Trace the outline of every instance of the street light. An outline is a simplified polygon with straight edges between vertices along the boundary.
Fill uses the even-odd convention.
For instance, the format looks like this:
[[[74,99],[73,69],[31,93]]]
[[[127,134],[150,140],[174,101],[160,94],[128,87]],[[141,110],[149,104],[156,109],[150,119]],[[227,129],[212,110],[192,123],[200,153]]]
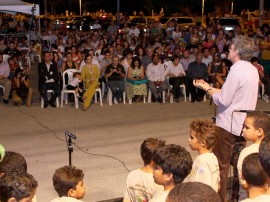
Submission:
[[[203,24],[203,20],[204,12],[204,0],[202,0],[202,15],[201,24]]]
[[[79,4],[80,14],[81,17],[81,0],[79,0]]]

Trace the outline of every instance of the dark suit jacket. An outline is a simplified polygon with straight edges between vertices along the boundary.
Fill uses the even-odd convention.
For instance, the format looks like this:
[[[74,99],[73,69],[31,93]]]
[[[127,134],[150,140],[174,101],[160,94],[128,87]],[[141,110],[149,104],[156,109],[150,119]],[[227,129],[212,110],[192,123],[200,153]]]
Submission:
[[[46,62],[40,62],[38,65],[39,82],[39,90],[40,88],[46,81],[52,79],[52,77],[57,84],[59,79],[58,75],[58,71],[56,65],[53,63],[50,64],[49,72],[45,63]]]

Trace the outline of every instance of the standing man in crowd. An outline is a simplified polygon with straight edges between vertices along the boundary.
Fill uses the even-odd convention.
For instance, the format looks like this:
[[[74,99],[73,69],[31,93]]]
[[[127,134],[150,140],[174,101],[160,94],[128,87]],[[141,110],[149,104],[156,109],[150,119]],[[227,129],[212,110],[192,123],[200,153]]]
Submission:
[[[11,90],[11,82],[8,78],[10,73],[10,68],[8,62],[4,61],[3,60],[3,53],[0,52],[0,85],[2,85],[5,89],[4,93],[3,102],[6,104],[8,104],[10,92]]]
[[[216,125],[218,126],[218,130],[219,137],[216,145],[213,150],[218,159],[220,168],[220,185],[221,185],[219,193],[223,202],[227,202],[227,196],[226,192],[230,162],[235,141],[241,136],[242,127],[246,114],[244,113],[237,112],[237,110],[255,110],[257,102],[258,89],[259,77],[256,68],[249,62],[254,52],[254,43],[252,39],[244,36],[238,36],[230,48],[228,58],[233,64],[227,77],[226,81],[221,89],[217,89],[210,86],[207,82],[200,80],[193,82],[195,86],[205,90],[208,95],[212,96],[213,102],[217,105],[218,109],[216,117]]]

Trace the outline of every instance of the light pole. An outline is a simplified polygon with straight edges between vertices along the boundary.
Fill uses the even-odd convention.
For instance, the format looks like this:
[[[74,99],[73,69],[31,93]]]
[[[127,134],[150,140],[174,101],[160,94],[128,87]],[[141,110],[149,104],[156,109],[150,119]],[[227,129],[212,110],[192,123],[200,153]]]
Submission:
[[[120,16],[120,0],[117,0],[117,27],[119,30],[119,22],[120,18],[119,20]]]
[[[201,24],[203,24],[203,22],[204,16],[203,18],[204,14],[204,0],[202,0],[202,15]]]
[[[260,9],[259,14],[259,27],[261,27],[263,23],[263,19],[264,7],[264,0],[260,0],[259,11]]]
[[[81,9],[82,5],[81,4],[81,0],[79,0],[79,5],[80,15],[81,17]]]
[[[231,14],[233,14],[234,4],[233,0],[232,0],[231,5]]]

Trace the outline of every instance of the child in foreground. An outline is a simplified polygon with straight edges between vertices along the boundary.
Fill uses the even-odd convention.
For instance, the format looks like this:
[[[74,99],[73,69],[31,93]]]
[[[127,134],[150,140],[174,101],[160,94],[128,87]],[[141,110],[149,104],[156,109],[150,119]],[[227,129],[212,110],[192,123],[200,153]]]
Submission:
[[[85,186],[83,182],[83,179],[84,175],[83,171],[73,166],[65,166],[56,170],[53,176],[53,184],[54,188],[58,194],[60,196],[59,197],[52,200],[51,202],[83,202],[79,199],[81,199],[84,197],[85,193]]]
[[[217,139],[217,129],[214,123],[210,121],[206,120],[194,120],[190,125],[190,133],[189,144],[192,150],[197,150],[199,154],[193,162],[192,169],[190,173],[185,182],[200,182],[206,184],[210,186],[218,193],[219,187],[220,177],[219,166],[217,158],[212,152],[214,146]]]

